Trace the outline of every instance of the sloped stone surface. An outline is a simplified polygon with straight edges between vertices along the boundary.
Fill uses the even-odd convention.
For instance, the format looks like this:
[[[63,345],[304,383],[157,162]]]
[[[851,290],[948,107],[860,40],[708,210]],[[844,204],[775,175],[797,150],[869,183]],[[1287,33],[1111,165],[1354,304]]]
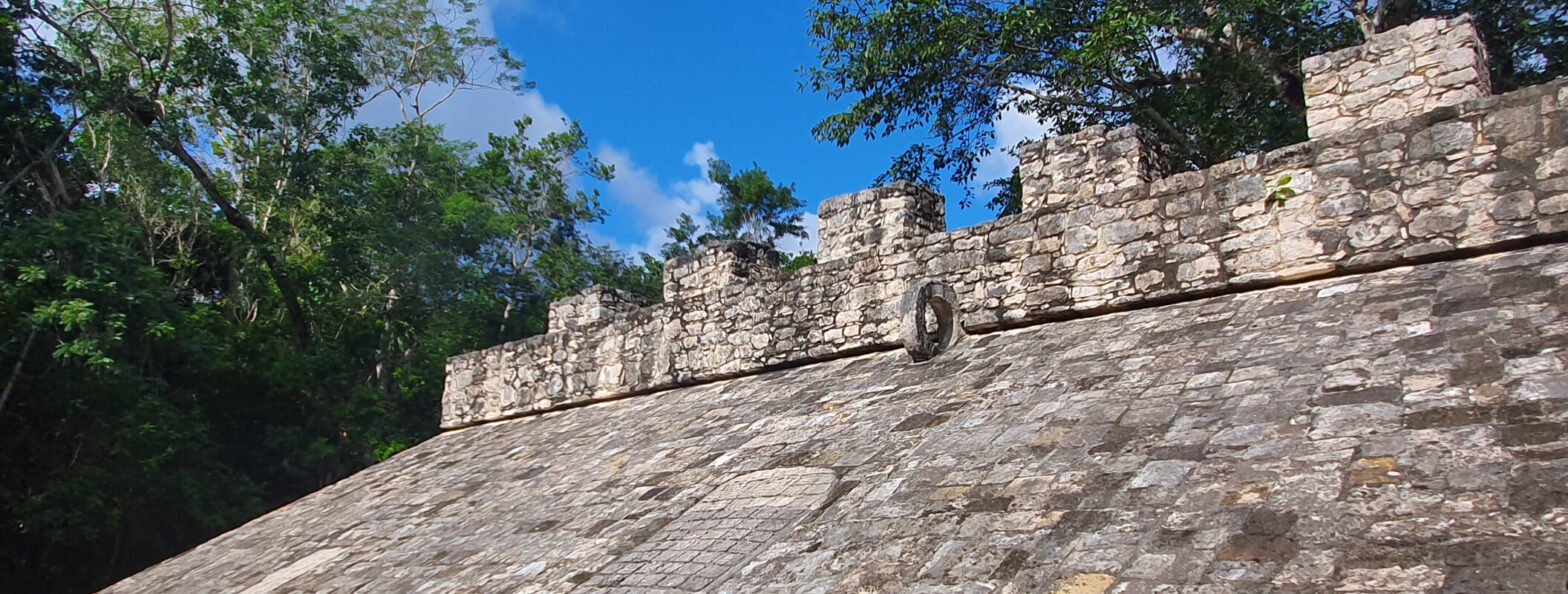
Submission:
[[[112,587],[111,592],[240,592],[258,585],[284,592],[966,592],[1541,591],[1568,582],[1568,445],[1562,425],[1568,410],[1568,246],[1549,246],[974,336],[926,364],[911,364],[902,351],[872,354],[449,432]]]

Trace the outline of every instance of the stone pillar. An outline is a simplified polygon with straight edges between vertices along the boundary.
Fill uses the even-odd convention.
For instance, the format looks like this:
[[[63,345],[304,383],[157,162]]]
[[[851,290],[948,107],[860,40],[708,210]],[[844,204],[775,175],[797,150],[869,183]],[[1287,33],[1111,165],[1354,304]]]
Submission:
[[[1491,91],[1484,48],[1468,15],[1452,19],[1426,19],[1374,35],[1365,44],[1306,59],[1303,63],[1309,137],[1321,138],[1348,130],[1363,128],[1416,115],[1490,95]]]
[[[647,305],[641,297],[614,288],[599,286],[591,286],[575,295],[552,302],[549,307],[548,318],[548,332],[557,332],[577,327],[595,324],[635,310]]]
[[[883,247],[897,245],[907,240],[946,230],[944,196],[930,189],[910,182],[900,181],[887,186],[852,193],[824,201],[819,208],[820,219],[818,261],[825,262],[877,253]]]
[[[1020,147],[1019,156],[1023,209],[1028,210],[1046,206],[1081,201],[1099,194],[1135,186],[1158,179],[1165,168],[1157,150],[1158,142],[1153,134],[1134,125],[1111,129],[1103,125],[1095,125],[1075,133],[1052,138]]]
[[[778,252],[769,246],[749,242],[731,241],[709,244],[692,255],[667,261],[664,268],[663,291],[665,301],[669,302],[718,292],[729,286],[741,284],[753,278],[769,278],[777,275],[781,260]]]

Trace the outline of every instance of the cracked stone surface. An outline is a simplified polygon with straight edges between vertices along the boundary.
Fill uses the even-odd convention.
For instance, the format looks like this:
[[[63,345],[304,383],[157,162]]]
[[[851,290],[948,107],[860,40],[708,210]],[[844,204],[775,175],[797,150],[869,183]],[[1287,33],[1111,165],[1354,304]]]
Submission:
[[[1071,592],[1441,592],[1562,591],[1568,569],[1568,246],[1552,245],[978,335],[927,363],[913,364],[899,351],[865,355],[448,432],[110,588],[109,592],[277,591],[282,592]]]

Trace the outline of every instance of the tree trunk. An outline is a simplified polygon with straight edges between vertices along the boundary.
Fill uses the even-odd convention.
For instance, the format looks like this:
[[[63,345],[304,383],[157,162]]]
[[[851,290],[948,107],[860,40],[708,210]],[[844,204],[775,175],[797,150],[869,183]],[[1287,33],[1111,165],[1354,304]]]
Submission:
[[[192,175],[208,197],[219,209],[228,223],[239,230],[254,244],[257,254],[267,268],[284,302],[286,312],[301,347],[308,347],[311,339],[310,329],[298,291],[270,247],[267,237],[253,225],[251,221],[228,200],[204,166],[192,156],[180,140],[166,137],[154,130],[154,134],[163,148],[173,154]],[[158,121],[157,116],[129,110],[131,116],[151,130]]]
[[[13,366],[12,371],[3,389],[0,389],[0,412],[3,412],[4,407],[8,400],[23,366],[38,331],[36,325],[30,332],[18,356],[17,363]]]
[[[396,288],[390,288],[386,294],[386,299],[382,314],[383,320],[383,327],[376,354],[375,373],[375,382],[384,395],[392,395],[392,379],[391,374],[387,368],[392,339],[392,309],[398,299]]]

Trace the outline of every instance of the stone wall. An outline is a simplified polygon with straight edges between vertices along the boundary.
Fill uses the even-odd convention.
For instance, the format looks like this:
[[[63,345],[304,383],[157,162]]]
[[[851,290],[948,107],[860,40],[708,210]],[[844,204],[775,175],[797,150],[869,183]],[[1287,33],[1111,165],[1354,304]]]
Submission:
[[[723,292],[727,288],[753,281],[760,282],[776,276],[780,265],[780,255],[770,247],[746,242],[732,241],[708,245],[694,254],[667,262],[664,269],[663,284],[663,299],[671,302]]]
[[[497,592],[511,594],[598,594],[640,592],[999,594],[1394,593],[1562,592],[1568,568],[1568,245],[1557,245],[1393,269],[987,334],[924,364],[896,352],[876,353],[444,433],[118,584],[108,592],[172,594],[220,592]]]
[[[1568,88],[1558,82],[1315,138],[1299,145],[1145,183],[1128,183],[1139,167],[1092,167],[1080,185],[1097,191],[1025,196],[1026,212],[972,228],[940,233],[941,196],[904,184],[829,200],[822,206],[822,263],[784,276],[730,244],[669,265],[664,304],[615,315],[596,325],[538,336],[450,359],[441,425],[447,428],[901,345],[898,304],[912,285],[928,280],[954,287],[963,327],[970,332],[1400,264],[1554,236],[1568,230]],[[1090,128],[1058,147],[1097,147],[1138,140],[1137,132]],[[1056,192],[1057,184],[1026,186],[1026,192]],[[1467,38],[1439,30],[1433,39]]]
[[[1019,167],[1023,185],[1023,208],[1027,210],[1048,206],[1091,200],[1096,195],[1134,187],[1158,179],[1166,168],[1156,150],[1157,142],[1153,134],[1132,125],[1112,130],[1100,124],[1076,133],[1060,136],[1021,147],[1019,151]]]
[[[558,300],[550,304],[548,315],[548,332],[559,332],[600,323],[643,307],[647,304],[642,298],[613,288],[598,286],[593,286],[576,295]]]
[[[824,262],[877,253],[884,248],[901,246],[903,242],[946,230],[945,202],[941,196],[928,188],[906,182],[899,182],[889,186],[850,194],[826,200],[819,208],[820,226],[818,260]]]
[[[685,592],[965,592],[1083,594],[1158,592],[1558,592],[1568,578],[1568,81],[1558,82],[1317,136],[1310,142],[1148,182],[1131,183],[1115,155],[1025,155],[1042,171],[1059,162],[1085,166],[1080,190],[1058,193],[1057,183],[1028,185],[1024,213],[968,229],[940,231],[940,196],[907,184],[852,194],[823,204],[823,263],[783,275],[771,250],[727,243],[669,263],[664,303],[639,308],[621,294],[598,287],[553,305],[550,333],[450,359],[441,435],[114,585],[107,592],[324,591]],[[925,362],[891,351],[910,328],[900,316],[913,287],[956,307],[968,339]],[[1069,151],[1120,144],[1123,156],[1146,150],[1138,131],[1091,129],[1053,145]]]
[[[1373,35],[1366,44],[1303,60],[1309,135],[1318,138],[1416,115],[1489,95],[1490,85],[1483,45],[1468,15],[1450,20],[1428,19]]]

